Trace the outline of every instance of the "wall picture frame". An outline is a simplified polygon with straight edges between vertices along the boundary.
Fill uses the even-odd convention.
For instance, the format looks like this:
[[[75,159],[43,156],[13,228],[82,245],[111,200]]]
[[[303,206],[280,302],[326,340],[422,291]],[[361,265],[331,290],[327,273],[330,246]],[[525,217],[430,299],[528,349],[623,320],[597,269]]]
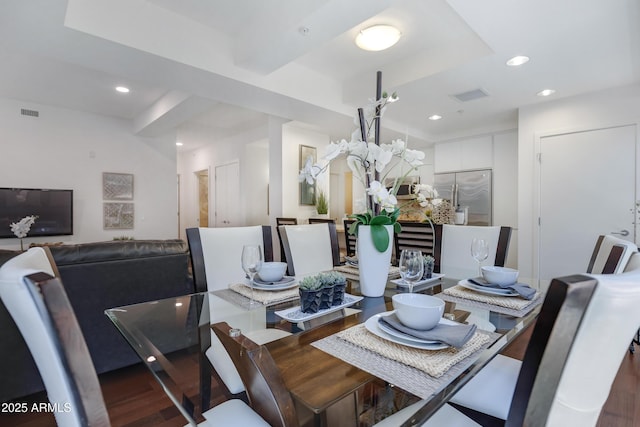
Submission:
[[[124,229],[134,229],[134,203],[105,202],[103,205],[103,226],[105,230]]]
[[[119,173],[103,172],[103,200],[133,200],[133,188],[134,178],[133,174]]]
[[[310,184],[305,180],[299,183],[299,205],[305,205],[314,206],[316,202],[316,183]],[[300,144],[299,149],[299,170],[302,170],[308,159],[311,158],[312,163],[315,164],[317,160],[317,151],[316,147],[309,146]]]

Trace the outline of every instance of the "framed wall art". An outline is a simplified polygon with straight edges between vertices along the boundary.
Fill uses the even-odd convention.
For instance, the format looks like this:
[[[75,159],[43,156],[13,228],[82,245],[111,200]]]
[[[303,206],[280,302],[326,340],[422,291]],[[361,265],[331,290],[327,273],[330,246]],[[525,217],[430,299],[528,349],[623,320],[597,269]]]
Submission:
[[[133,174],[115,173],[103,172],[103,200],[133,200]]]
[[[120,229],[134,229],[134,204],[132,203],[105,202],[103,205],[103,226],[105,230]]]
[[[309,185],[305,180],[299,184],[299,205],[315,205],[315,198],[316,188],[315,183]],[[299,145],[299,171],[303,168],[308,159],[311,158],[312,163],[315,164],[317,160],[317,149],[314,147],[303,145]]]

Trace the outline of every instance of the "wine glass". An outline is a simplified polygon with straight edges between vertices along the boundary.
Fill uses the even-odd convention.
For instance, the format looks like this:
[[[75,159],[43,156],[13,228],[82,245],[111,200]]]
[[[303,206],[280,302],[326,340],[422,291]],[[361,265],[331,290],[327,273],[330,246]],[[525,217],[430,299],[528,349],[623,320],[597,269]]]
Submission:
[[[424,271],[422,252],[420,250],[404,249],[401,253],[399,264],[399,268],[402,279],[408,285],[409,293],[413,293],[413,287],[416,282],[421,279]]]
[[[252,307],[259,305],[254,299],[254,288],[253,283],[255,275],[261,268],[263,262],[261,245],[244,245],[242,252],[242,267],[245,272],[250,278],[250,284],[251,294],[249,306]]]
[[[471,254],[474,259],[478,262],[478,266],[479,276],[482,276],[481,263],[488,257],[489,253],[489,247],[488,243],[485,239],[477,238],[473,238],[471,245]]]

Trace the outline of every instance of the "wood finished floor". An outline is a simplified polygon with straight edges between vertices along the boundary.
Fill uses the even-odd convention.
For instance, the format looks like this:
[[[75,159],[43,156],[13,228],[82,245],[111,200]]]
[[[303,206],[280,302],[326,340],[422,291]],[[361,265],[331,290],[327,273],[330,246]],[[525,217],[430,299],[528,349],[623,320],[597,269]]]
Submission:
[[[183,427],[186,422],[147,369],[140,364],[100,376],[104,397],[113,427]],[[640,348],[635,355],[626,353],[597,426],[602,427],[629,427],[640,426]],[[28,413],[19,415],[0,414],[0,427],[56,427],[53,415],[49,414]],[[525,332],[503,353],[509,356],[521,358],[529,338],[529,332]],[[213,395],[221,402],[229,398],[219,386],[214,383]],[[47,402],[43,393],[19,401],[38,402]],[[186,359],[184,363],[196,363],[192,360]],[[595,350],[594,357],[598,357]]]

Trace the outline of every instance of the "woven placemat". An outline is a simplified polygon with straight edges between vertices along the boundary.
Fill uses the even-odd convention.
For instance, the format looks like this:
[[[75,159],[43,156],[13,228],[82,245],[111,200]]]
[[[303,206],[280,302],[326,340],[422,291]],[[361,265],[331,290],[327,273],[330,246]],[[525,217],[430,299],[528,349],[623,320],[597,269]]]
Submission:
[[[266,291],[253,288],[253,299],[265,305],[269,305],[299,298],[299,294],[298,285],[292,288],[279,291]],[[251,298],[251,288],[244,284],[237,283],[229,285],[229,289],[235,293],[240,295],[246,299]],[[241,304],[247,302],[242,300]]]
[[[347,278],[357,280],[359,279],[359,269],[356,267],[346,264],[347,265],[336,266],[333,270],[344,274]],[[396,279],[400,277],[400,272],[398,266],[390,266],[388,277],[389,280]]]
[[[506,297],[485,295],[458,285],[446,289],[441,293],[435,295],[446,301],[464,304],[473,307],[483,308],[494,312],[519,317],[523,317],[543,302],[544,295],[538,291],[532,300],[528,300],[518,297]]]
[[[500,337],[500,334],[486,332],[478,330],[475,337],[466,344],[476,346],[479,342],[483,343],[448,369],[440,377],[435,377],[422,370],[401,362],[391,359],[341,338],[338,333],[312,343],[313,346],[377,377],[423,399],[427,399],[442,389],[457,377],[474,362],[484,349]],[[405,351],[415,350],[420,353],[417,358],[439,357],[423,353],[431,353],[448,352],[449,350],[428,351],[399,346]],[[369,332],[365,329],[356,329],[348,334],[359,334],[382,340]],[[460,354],[465,348],[461,350],[451,350]],[[350,329],[357,328],[363,324]]]

